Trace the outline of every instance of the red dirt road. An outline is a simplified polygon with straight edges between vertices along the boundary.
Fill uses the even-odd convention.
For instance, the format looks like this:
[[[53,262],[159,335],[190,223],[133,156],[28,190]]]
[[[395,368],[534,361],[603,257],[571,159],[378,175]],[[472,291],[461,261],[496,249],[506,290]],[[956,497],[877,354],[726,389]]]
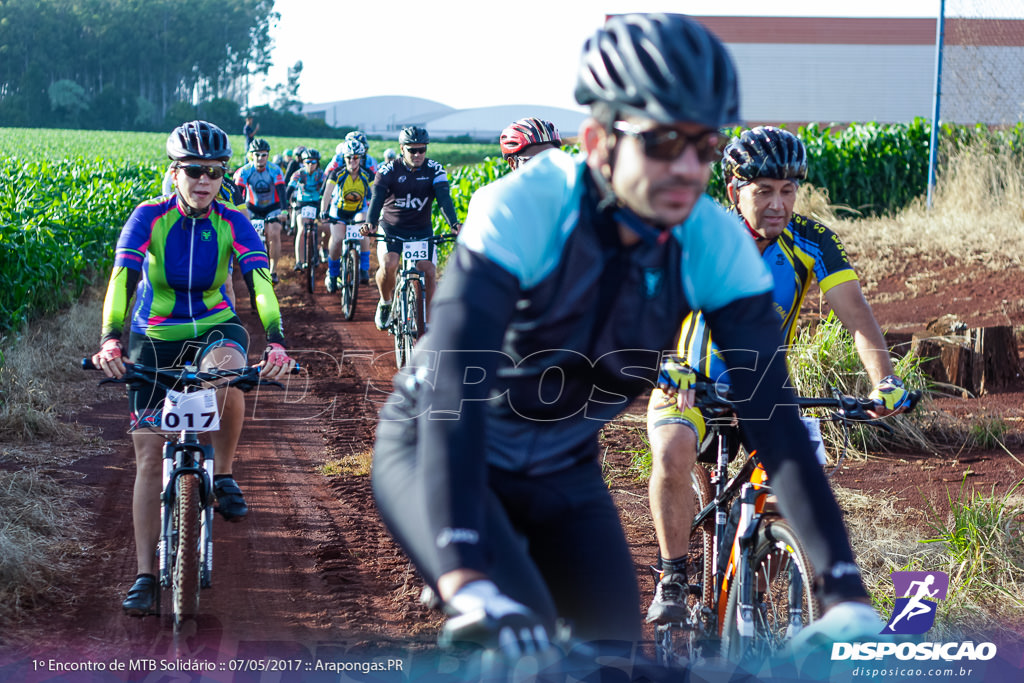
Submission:
[[[326,294],[320,280],[312,297],[301,288],[299,276],[288,274],[278,287],[291,351],[306,370],[283,391],[271,389],[248,395],[248,415],[234,470],[252,509],[247,521],[237,524],[215,521],[214,587],[201,595],[202,618],[177,641],[159,618],[125,618],[119,605],[136,572],[130,510],[134,461],[125,431],[124,400],[121,388],[96,388],[91,403],[76,416],[81,425],[100,431],[110,449],[97,448],[58,474],[89,515],[87,545],[78,565],[48,603],[0,635],[0,680],[190,680],[191,673],[115,672],[108,667],[145,659],[215,667],[204,675],[210,680],[337,680],[337,672],[269,670],[273,667],[315,666],[315,662],[368,662],[400,657],[406,669],[434,640],[440,616],[418,605],[419,579],[381,524],[374,508],[367,473],[378,406],[386,397],[395,368],[391,337],[376,330],[371,321],[377,297],[375,285],[363,288],[355,321],[343,322],[337,298]],[[1024,467],[1002,451],[891,456],[853,465],[836,480],[847,488],[891,491],[908,510],[921,510],[923,495],[936,504],[938,516],[948,507],[946,489],[957,490],[964,475],[983,492],[1001,491],[1024,478]],[[882,325],[907,336],[933,317],[954,311],[971,324],[1024,323],[1024,273],[981,273],[965,298],[950,301],[940,286],[915,289],[916,298],[903,293],[902,274],[871,285],[867,296],[886,300],[874,308]],[[642,401],[604,433],[605,459],[610,485],[620,509],[645,594],[653,589],[646,568],[657,556],[644,487],[628,470],[630,451],[641,447]],[[1016,391],[971,400],[943,399],[942,407],[960,414],[999,414],[1009,420],[1011,450],[1021,459],[1024,384]],[[49,660],[67,664],[107,666],[102,672],[62,674]],[[253,352],[263,347],[258,323],[244,304],[241,315],[254,335]],[[255,661],[262,671],[239,673],[233,669]],[[397,670],[379,680],[397,680]]]

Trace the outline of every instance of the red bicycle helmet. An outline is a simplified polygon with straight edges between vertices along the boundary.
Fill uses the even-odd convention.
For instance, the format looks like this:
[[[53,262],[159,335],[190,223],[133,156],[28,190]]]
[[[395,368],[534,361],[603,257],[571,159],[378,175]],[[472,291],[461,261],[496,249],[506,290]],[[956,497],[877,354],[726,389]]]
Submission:
[[[517,154],[530,144],[551,143],[559,147],[562,143],[557,129],[552,122],[533,117],[527,117],[514,122],[501,133],[499,141],[503,158],[507,160],[512,156]]]

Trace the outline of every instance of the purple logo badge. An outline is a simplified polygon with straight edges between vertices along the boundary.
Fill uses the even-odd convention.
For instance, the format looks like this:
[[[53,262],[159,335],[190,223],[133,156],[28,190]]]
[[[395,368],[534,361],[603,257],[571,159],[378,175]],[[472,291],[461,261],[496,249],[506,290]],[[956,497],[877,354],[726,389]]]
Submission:
[[[881,634],[919,635],[929,630],[934,624],[937,602],[946,598],[949,584],[948,574],[940,571],[898,571],[891,574],[894,585],[896,600],[892,615]]]

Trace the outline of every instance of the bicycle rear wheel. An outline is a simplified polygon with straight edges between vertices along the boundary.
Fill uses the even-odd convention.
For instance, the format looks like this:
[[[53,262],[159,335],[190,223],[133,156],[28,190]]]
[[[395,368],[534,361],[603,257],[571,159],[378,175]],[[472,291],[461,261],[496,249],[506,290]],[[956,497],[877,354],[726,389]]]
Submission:
[[[305,253],[307,288],[309,293],[313,293],[315,288],[316,268],[318,257],[317,230],[311,225],[306,225],[304,229]]]
[[[753,631],[749,646],[744,645],[739,633],[738,616],[740,598],[738,581],[734,581],[729,591],[723,631],[722,654],[733,661],[750,660],[761,660],[777,652],[802,629],[821,616],[820,607],[812,592],[815,576],[812,564],[788,522],[780,518],[774,518],[761,525],[751,558],[753,581]]]
[[[360,278],[360,255],[358,249],[350,249],[346,251],[342,264],[341,303],[343,315],[346,320],[352,320],[355,312]]]
[[[172,597],[174,626],[177,631],[185,621],[198,615],[200,583],[201,504],[199,490],[199,478],[193,475],[185,475],[177,478],[176,491],[175,519],[177,530],[177,543],[172,576]]]

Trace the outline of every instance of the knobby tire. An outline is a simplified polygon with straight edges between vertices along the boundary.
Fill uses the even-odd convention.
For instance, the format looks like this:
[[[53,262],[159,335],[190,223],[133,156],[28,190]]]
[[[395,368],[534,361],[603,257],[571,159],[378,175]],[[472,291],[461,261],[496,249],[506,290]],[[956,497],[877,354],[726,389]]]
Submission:
[[[346,252],[342,265],[341,300],[342,311],[345,320],[352,320],[355,313],[360,277],[360,255],[358,250],[349,248]]]
[[[177,631],[185,621],[198,615],[200,582],[201,509],[200,505],[199,478],[193,475],[185,475],[177,479],[176,519],[177,523],[177,546],[173,569],[172,588],[174,626]]]
[[[408,280],[404,293],[405,297],[406,330],[403,339],[405,362],[408,363],[412,356],[413,348],[416,342],[425,332],[425,304],[421,279]]]
[[[313,293],[315,288],[316,270],[316,264],[318,256],[317,232],[313,226],[308,225],[304,228],[305,242],[305,259],[306,263],[307,287],[309,293]]]

